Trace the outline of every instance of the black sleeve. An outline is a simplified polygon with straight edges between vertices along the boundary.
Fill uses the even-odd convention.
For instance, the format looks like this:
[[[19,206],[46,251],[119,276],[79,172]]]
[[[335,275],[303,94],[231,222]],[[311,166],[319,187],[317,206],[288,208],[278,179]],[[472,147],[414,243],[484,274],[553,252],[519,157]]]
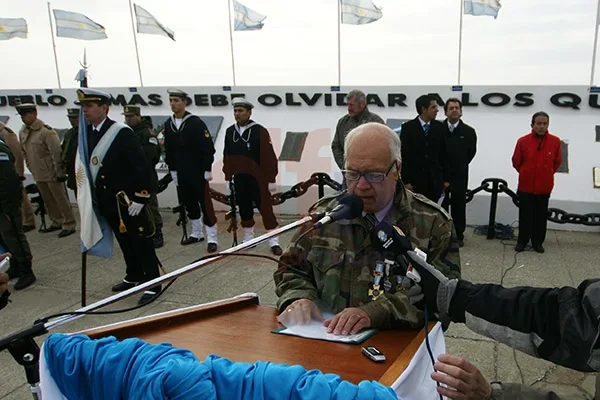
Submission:
[[[402,124],[400,137],[401,141],[401,147],[402,169],[401,174],[402,180],[405,184],[409,184],[413,183],[411,173],[411,165],[410,152],[408,151],[410,147],[410,141],[411,129],[410,122],[406,122]]]
[[[214,160],[215,149],[213,141],[209,131],[206,125],[202,119],[197,116],[194,120],[194,131],[197,132],[196,140],[198,141],[197,144],[202,162],[202,166],[204,169],[204,171],[211,171]]]
[[[507,288],[493,284],[474,284],[464,281],[459,281],[450,305],[450,317],[455,322],[465,322],[470,329],[499,341],[519,350],[569,368],[587,372],[600,370],[600,355],[598,349],[600,306],[600,279],[582,281],[579,287],[547,288],[519,287]]]
[[[20,180],[12,161],[0,161],[0,208],[3,213],[13,213],[18,212],[20,206],[22,191],[20,185]]]
[[[165,120],[164,130],[163,134],[164,138],[165,158],[164,159],[170,171],[177,171],[177,167],[174,163],[174,159],[173,154],[175,150],[173,141],[171,135],[171,130],[166,126],[171,123],[168,118],[166,122]]]
[[[442,170],[443,182],[449,182],[448,169],[448,157],[447,140],[445,131],[444,127],[441,123],[439,128],[440,140],[440,144],[438,158],[439,156],[439,163]]]
[[[469,147],[468,162],[469,163],[472,161],[476,154],[477,142],[477,135],[475,129],[471,128],[470,129]]]
[[[232,131],[228,128],[225,133],[224,145],[223,152],[223,166],[222,170],[226,181],[230,181],[232,173],[231,165],[231,161],[229,155],[230,150],[229,145],[232,135]]]
[[[122,129],[119,133],[119,143],[129,163],[129,168],[134,180],[134,193],[130,194],[132,201],[144,204],[148,202],[151,194],[157,192],[156,183],[152,175],[152,169],[144,153],[141,145],[139,141],[130,129]]]

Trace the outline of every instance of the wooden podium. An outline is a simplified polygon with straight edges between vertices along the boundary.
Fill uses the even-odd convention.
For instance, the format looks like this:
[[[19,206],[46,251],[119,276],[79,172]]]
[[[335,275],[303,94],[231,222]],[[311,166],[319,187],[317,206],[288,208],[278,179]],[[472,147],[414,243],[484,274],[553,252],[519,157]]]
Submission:
[[[190,349],[202,362],[210,353],[239,362],[267,361],[291,365],[300,365],[307,369],[317,369],[325,373],[338,374],[344,379],[356,384],[363,380],[376,380],[389,387],[401,374],[407,366],[424,339],[424,331],[380,331],[359,345],[338,343],[271,333],[277,326],[277,309],[258,305],[258,298],[249,296],[226,300],[209,304],[184,308],[87,330],[80,333],[96,338],[115,336],[120,340],[132,337],[137,337],[153,344],[167,342],[177,347]],[[376,346],[386,355],[387,361],[376,364],[361,353],[361,347],[366,345]],[[435,325],[431,322],[430,329]]]

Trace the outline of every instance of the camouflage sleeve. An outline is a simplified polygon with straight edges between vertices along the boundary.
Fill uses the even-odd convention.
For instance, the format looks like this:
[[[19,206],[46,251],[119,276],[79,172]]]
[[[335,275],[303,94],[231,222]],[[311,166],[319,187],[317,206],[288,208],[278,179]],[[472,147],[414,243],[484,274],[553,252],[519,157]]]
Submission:
[[[427,261],[434,266],[447,277],[452,279],[461,277],[461,270],[459,248],[457,237],[453,222],[449,217],[439,215],[434,222],[431,233],[430,246],[426,251],[428,255]]]
[[[314,281],[312,265],[304,259],[304,255],[309,251],[312,246],[312,239],[307,235],[298,240],[310,227],[303,227],[296,232],[289,245],[281,257],[279,266],[274,275],[274,280],[276,287],[276,293],[278,297],[277,307],[280,312],[284,310],[292,301],[299,299],[308,299],[314,301],[318,300],[318,293]]]
[[[384,294],[374,301],[368,303],[361,307],[369,316],[371,320],[371,327],[387,329],[402,324],[407,325],[411,328],[417,328],[423,326],[424,313],[411,304],[409,298],[402,292],[397,292],[393,294]]]

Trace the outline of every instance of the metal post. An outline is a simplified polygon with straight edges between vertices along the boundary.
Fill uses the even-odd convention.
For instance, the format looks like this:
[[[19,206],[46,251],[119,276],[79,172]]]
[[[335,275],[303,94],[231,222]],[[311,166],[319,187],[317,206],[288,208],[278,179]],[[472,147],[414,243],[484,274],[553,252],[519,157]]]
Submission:
[[[337,9],[338,9],[337,17],[338,25],[338,79],[338,85],[341,89],[341,0],[337,0],[338,5]]]
[[[140,82],[140,86],[143,87],[143,82],[139,54],[137,42],[137,38],[135,30],[135,26],[133,8],[131,0],[129,0],[129,5],[131,17],[133,34],[137,60],[138,70]]]
[[[463,0],[459,0],[461,5],[460,8],[460,21],[459,34],[458,67],[458,73],[457,84],[460,85],[461,83],[461,76],[462,54],[462,42],[463,22],[464,6],[464,2]]]
[[[87,251],[86,251],[82,253],[82,257],[81,259],[82,263],[81,280],[81,306],[84,307],[86,306],[86,292],[87,270]]]
[[[325,194],[324,193],[324,187],[325,185],[324,178],[323,174],[318,174],[318,195],[319,199],[323,198]]]
[[[231,0],[228,1],[229,23],[230,43],[231,53],[233,82],[233,86],[236,86],[236,81],[235,66],[234,55],[233,38],[232,33],[233,31],[231,19],[232,19],[231,14]]]
[[[51,6],[50,2],[47,3],[49,20],[53,48],[55,64],[57,79],[59,88],[62,88],[61,83],[59,72],[59,68],[57,58],[56,50],[56,46],[53,28],[51,13]]]
[[[489,220],[488,226],[487,239],[495,239],[495,220],[496,214],[497,204],[499,189],[499,182],[496,180],[494,180],[492,188],[491,197],[490,209]]]
[[[597,50],[598,34],[600,19],[600,0],[598,2],[596,19],[595,24],[595,32],[593,50],[593,56],[591,69],[590,86],[591,88],[594,84],[594,79],[596,62]]]

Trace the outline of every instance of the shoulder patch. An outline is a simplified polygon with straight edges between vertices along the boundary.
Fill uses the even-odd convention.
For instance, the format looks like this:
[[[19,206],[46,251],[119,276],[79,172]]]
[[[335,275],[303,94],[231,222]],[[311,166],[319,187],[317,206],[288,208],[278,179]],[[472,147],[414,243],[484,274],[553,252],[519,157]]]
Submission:
[[[54,130],[50,130],[48,133],[49,136],[56,136],[57,134]]]
[[[425,204],[435,209],[443,214],[447,219],[451,219],[451,217],[447,211],[442,207],[438,204],[432,201],[425,196],[421,194],[412,192],[412,196],[417,200],[420,202]]]

